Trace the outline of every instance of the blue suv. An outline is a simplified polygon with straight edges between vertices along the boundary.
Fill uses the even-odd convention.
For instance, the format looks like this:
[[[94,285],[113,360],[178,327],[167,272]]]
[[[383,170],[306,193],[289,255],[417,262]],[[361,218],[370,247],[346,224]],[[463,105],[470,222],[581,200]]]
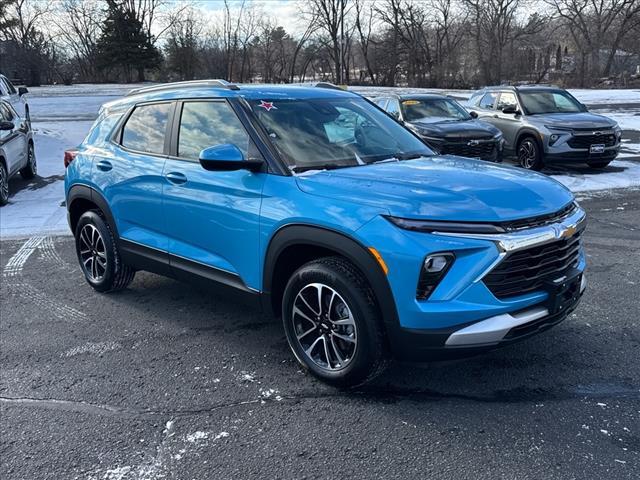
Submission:
[[[125,288],[140,269],[240,293],[282,319],[288,342],[297,360],[316,376],[333,385],[358,385],[373,379],[392,357],[419,361],[473,354],[526,338],[561,322],[576,306],[585,287],[585,256],[581,242],[586,215],[563,185],[537,173],[453,156],[437,156],[414,134],[362,96],[326,86],[239,86],[216,80],[154,86],[133,91],[125,98],[106,104],[83,144],[65,154],[68,219],[76,240],[77,256],[88,283],[100,293]]]

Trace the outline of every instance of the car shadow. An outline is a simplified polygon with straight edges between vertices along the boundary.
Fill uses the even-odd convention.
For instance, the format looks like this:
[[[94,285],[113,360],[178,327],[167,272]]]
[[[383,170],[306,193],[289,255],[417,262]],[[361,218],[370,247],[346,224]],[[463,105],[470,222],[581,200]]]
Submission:
[[[585,312],[589,311],[589,300],[585,298],[582,305],[564,322],[550,330],[525,341],[473,357],[452,361],[415,364],[392,362],[386,372],[369,385],[347,391],[331,389],[307,374],[304,381],[296,381],[289,392],[281,391],[283,396],[354,395],[374,401],[393,402],[405,399],[421,402],[455,399],[489,403],[530,402],[574,398],[627,397],[640,399],[640,388],[614,365],[620,349],[626,348],[618,342],[605,342],[585,326]],[[139,276],[130,288],[113,298],[133,309],[153,309],[153,317],[163,328],[185,330],[199,338],[198,345],[223,343],[241,359],[268,356],[273,362],[264,374],[271,384],[285,383],[283,379],[295,375],[298,370],[285,338],[280,321],[242,302],[168,279],[144,273]],[[185,305],[198,314],[185,315],[178,312]],[[640,342],[640,338],[630,339],[627,334],[625,342]]]

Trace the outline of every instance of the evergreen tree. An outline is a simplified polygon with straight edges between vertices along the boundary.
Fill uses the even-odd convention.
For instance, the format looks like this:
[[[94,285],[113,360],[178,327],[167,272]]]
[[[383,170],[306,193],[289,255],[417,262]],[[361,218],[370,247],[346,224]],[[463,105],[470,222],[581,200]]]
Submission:
[[[107,69],[117,67],[121,69],[125,76],[125,81],[132,82],[132,73],[137,70],[137,81],[144,81],[144,69],[157,69],[163,61],[160,52],[152,43],[150,38],[144,32],[142,22],[137,19],[133,11],[127,8],[124,3],[116,0],[108,0],[108,8],[107,15],[103,23],[102,34],[97,43],[98,56],[97,61],[99,67]]]

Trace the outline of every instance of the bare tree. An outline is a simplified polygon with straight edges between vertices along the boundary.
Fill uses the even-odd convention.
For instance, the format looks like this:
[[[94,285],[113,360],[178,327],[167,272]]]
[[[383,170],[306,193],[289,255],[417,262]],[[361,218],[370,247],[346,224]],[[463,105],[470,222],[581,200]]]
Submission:
[[[587,75],[591,75],[591,80],[600,76],[606,76],[610,74],[611,68],[618,49],[628,33],[634,30],[640,23],[640,1],[636,0],[545,0],[554,10],[559,19],[566,25],[582,57],[580,72],[581,76],[581,83],[585,85]],[[602,62],[601,57],[602,51],[606,50],[606,62]]]
[[[48,19],[55,27],[55,33],[57,41],[64,49],[69,60],[76,70],[71,76],[78,75],[85,79],[95,79],[99,76],[96,65],[96,43],[101,31],[101,25],[104,15],[103,5],[98,0],[61,0],[51,12]]]

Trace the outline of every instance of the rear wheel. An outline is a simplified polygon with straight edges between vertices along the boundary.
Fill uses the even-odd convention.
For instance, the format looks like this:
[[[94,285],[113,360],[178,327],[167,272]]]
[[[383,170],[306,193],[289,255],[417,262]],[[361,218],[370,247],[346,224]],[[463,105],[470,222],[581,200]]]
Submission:
[[[592,162],[588,163],[588,166],[594,169],[603,169],[607,167],[610,163],[610,161],[605,161],[603,162]]]
[[[321,380],[336,386],[356,386],[369,382],[382,372],[386,366],[387,350],[380,314],[372,290],[361,273],[349,262],[339,257],[329,257],[307,263],[294,273],[286,286],[283,302],[283,322],[289,345],[300,364]]]
[[[8,173],[3,161],[0,160],[0,206],[4,205],[8,202],[9,194]]]
[[[542,153],[536,140],[532,137],[528,136],[519,141],[517,150],[518,160],[521,166],[526,169],[538,171],[542,169],[543,166]]]
[[[20,173],[23,178],[28,180],[34,178],[37,173],[37,165],[34,148],[33,144],[29,144],[28,151],[28,157],[26,166],[20,170]]]
[[[94,289],[100,292],[116,291],[126,288],[134,278],[135,272],[131,267],[122,263],[113,234],[109,226],[97,211],[87,211],[80,217],[75,231],[77,256],[81,267],[87,281]]]

